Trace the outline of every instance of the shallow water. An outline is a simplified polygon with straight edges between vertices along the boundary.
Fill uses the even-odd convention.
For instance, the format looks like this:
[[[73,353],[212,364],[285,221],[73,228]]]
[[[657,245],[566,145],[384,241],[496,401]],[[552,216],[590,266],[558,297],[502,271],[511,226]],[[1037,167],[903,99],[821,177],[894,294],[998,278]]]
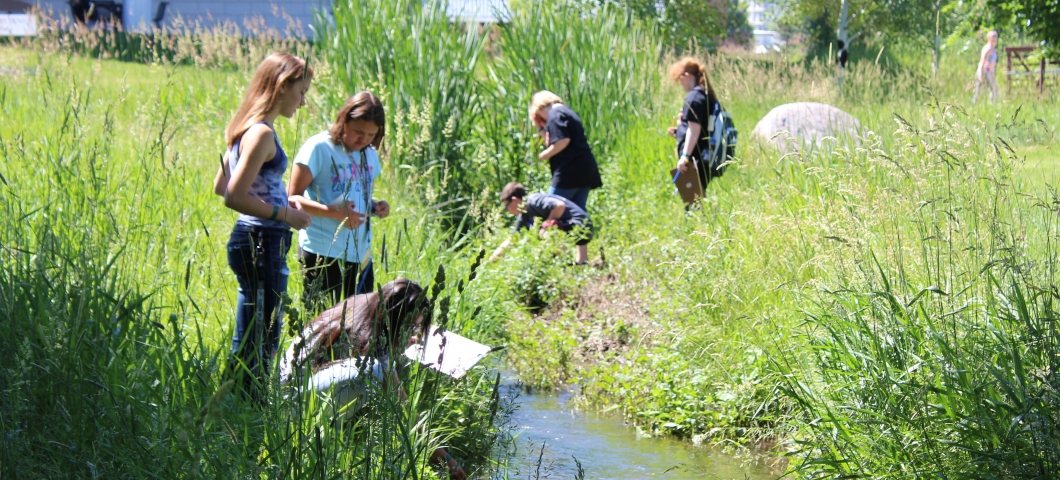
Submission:
[[[617,417],[571,409],[572,394],[568,392],[555,394],[530,394],[519,392],[512,421],[516,426],[518,452],[510,467],[509,478],[550,478],[563,479],[575,478],[578,459],[587,479],[744,479],[761,480],[778,478],[764,463],[746,459],[738,459],[714,449],[694,446],[689,443],[665,438],[648,438],[640,436]],[[504,386],[511,395],[520,390],[512,378]],[[542,444],[545,445],[538,477],[538,460]]]

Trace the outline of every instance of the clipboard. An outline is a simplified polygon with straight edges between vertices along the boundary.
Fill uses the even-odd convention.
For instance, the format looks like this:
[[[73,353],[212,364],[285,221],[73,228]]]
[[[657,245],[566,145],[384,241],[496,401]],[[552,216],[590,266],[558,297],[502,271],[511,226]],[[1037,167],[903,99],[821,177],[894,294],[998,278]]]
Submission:
[[[449,331],[439,332],[436,326],[432,326],[425,343],[417,343],[409,347],[404,352],[405,357],[419,362],[433,369],[457,379],[461,378],[475,365],[490,353],[505,347],[490,347]]]
[[[696,162],[690,162],[689,167],[683,174],[676,168],[669,171],[673,182],[685,204],[691,204],[695,202],[703,196],[703,191],[698,172],[696,166]]]

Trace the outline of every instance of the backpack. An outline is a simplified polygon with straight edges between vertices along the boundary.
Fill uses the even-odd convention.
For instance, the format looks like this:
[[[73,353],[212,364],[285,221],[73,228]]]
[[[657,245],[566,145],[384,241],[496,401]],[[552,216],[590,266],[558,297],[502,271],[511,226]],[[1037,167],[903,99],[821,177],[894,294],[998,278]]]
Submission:
[[[714,121],[710,137],[711,154],[708,166],[711,177],[719,177],[723,175],[728,162],[734,158],[738,139],[738,133],[730,114],[717,102],[713,113]]]

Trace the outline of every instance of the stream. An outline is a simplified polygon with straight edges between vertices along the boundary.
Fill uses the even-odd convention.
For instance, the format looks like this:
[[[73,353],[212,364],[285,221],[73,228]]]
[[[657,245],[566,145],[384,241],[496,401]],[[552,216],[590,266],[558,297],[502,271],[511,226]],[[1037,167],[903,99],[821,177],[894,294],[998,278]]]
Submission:
[[[575,457],[580,464],[586,479],[728,479],[771,480],[778,477],[763,462],[745,458],[736,458],[717,450],[667,438],[645,438],[624,424],[620,417],[577,410],[571,405],[574,396],[571,392],[532,394],[522,391],[513,374],[505,372],[502,388],[507,389],[503,394],[515,396],[516,409],[512,418],[515,428],[517,452],[510,465],[509,478],[541,478],[574,479],[578,470]],[[538,456],[542,459],[538,471]]]

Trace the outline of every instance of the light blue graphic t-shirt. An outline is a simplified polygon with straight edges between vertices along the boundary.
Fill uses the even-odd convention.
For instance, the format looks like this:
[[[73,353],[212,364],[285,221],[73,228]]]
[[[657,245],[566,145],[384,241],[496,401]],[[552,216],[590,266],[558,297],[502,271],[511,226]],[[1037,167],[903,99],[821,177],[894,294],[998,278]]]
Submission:
[[[294,161],[309,168],[313,178],[304,194],[307,198],[332,207],[341,207],[345,201],[355,202],[357,212],[368,215],[370,210],[374,180],[380,174],[381,166],[377,151],[371,145],[363,151],[347,152],[343,146],[334,144],[326,131],[310,138],[300,149]],[[299,245],[303,250],[319,255],[357,263],[361,262],[369,251],[371,239],[370,217],[356,230],[350,230],[341,222],[332,218],[313,217],[311,225],[306,229],[299,231]]]

